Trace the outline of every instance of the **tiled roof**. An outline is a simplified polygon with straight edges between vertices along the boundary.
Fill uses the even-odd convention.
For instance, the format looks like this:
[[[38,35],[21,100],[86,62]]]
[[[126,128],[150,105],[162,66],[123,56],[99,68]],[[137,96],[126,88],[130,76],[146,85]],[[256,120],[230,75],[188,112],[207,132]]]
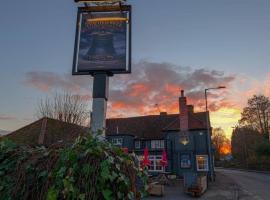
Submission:
[[[42,143],[46,146],[49,146],[53,144],[68,144],[73,141],[80,135],[88,133],[87,132],[87,128],[83,127],[73,124],[68,123],[53,119],[48,118],[43,118],[30,124],[5,136],[5,137],[10,139],[19,144],[34,146],[32,145],[38,145],[42,127],[42,122],[46,119],[46,126]]]
[[[124,133],[133,135],[139,138],[149,139],[153,139],[154,138],[159,139],[163,137],[163,128],[165,127],[176,119],[178,115],[174,114],[175,115],[154,115],[144,116],[125,118],[121,118],[107,119],[106,122],[106,134],[109,135],[113,135],[118,132],[120,133]]]
[[[179,114],[169,114],[165,115],[156,115],[144,116],[125,118],[115,118],[106,120],[106,135],[115,135],[118,131],[118,133],[125,134],[124,133],[133,135],[139,138],[150,139],[160,139],[164,137],[164,131],[171,131],[176,130],[176,131],[180,130],[180,121]],[[205,118],[206,116],[204,112],[199,113],[189,113],[189,130],[200,129],[205,129]]]
[[[63,145],[69,144],[73,141],[80,135],[89,134],[89,128],[84,127],[77,125],[68,123],[53,119],[48,118],[43,118],[30,124],[3,137],[11,139],[19,144],[28,145],[38,145],[41,139],[43,145],[48,146],[56,144]],[[165,131],[180,131],[180,121],[179,114],[164,114],[162,115],[156,115],[142,116],[126,118],[114,118],[106,120],[106,135],[125,134],[132,135],[138,138],[143,139],[162,139],[165,135]],[[205,118],[206,116],[205,112],[189,114],[189,129],[205,129]],[[43,125],[45,119],[46,119],[46,126],[43,133],[42,130]]]

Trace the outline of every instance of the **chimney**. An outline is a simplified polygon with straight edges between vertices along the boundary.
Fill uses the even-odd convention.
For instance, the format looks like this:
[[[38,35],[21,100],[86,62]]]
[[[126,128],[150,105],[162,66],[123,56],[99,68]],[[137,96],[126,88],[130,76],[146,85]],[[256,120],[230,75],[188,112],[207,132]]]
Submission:
[[[160,115],[163,116],[167,115],[167,112],[160,112]]]
[[[194,106],[192,105],[188,105],[188,109],[189,113],[194,113]]]
[[[188,125],[188,109],[189,111],[187,104],[187,100],[184,94],[184,90],[181,90],[181,95],[179,99],[179,103],[180,119],[180,130],[183,131],[187,131],[189,126]]]

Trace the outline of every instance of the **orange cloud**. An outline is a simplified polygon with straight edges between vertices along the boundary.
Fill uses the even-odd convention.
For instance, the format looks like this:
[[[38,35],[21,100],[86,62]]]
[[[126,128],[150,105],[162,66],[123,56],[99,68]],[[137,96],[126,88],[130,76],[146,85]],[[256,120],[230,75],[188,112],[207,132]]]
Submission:
[[[128,108],[128,104],[127,106],[124,102],[112,102],[111,105],[112,109],[124,109]]]
[[[129,95],[134,97],[135,96],[140,96],[142,94],[148,93],[149,91],[149,90],[148,86],[142,83],[137,83],[132,85],[131,86],[131,91]]]
[[[231,127],[236,125],[241,116],[241,110],[246,104],[248,98],[255,94],[261,93],[270,96],[270,87],[266,87],[270,84],[270,74],[260,81],[247,76],[241,75],[229,75],[219,71],[204,69],[195,69],[175,65],[168,63],[156,63],[145,61],[133,64],[133,72],[129,75],[118,75],[110,78],[110,86],[107,117],[126,117],[153,114],[159,114],[159,112],[179,113],[178,102],[178,98],[180,94],[180,88],[185,90],[185,93],[188,98],[188,104],[193,104],[196,112],[205,110],[204,89],[221,85],[225,85],[227,89],[209,91],[208,96],[209,109],[211,112],[211,122],[213,127],[222,127],[225,131],[227,136],[230,137],[232,131]],[[92,83],[88,77],[66,75],[62,75],[50,72],[36,72],[27,73],[25,79],[25,83],[39,90],[46,92],[56,89],[61,89],[80,93],[86,101],[91,100],[90,92]]]
[[[180,91],[180,87],[177,85],[169,84],[169,83],[165,85],[165,91],[173,95],[178,95]]]

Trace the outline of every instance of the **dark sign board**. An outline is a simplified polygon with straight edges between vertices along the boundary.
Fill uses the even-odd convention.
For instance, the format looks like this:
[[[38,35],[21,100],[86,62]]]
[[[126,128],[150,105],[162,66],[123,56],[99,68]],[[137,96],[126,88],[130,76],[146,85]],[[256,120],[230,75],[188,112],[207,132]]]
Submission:
[[[191,168],[191,161],[190,154],[181,154],[181,160],[180,158],[181,164],[180,162],[181,168],[185,169],[186,168]]]
[[[78,8],[77,25],[75,43],[73,63],[73,75],[80,75],[93,74],[101,72],[105,72],[110,74],[125,73],[131,73],[131,6],[124,5],[122,6],[108,6],[104,7],[100,6],[88,7],[82,7]]]

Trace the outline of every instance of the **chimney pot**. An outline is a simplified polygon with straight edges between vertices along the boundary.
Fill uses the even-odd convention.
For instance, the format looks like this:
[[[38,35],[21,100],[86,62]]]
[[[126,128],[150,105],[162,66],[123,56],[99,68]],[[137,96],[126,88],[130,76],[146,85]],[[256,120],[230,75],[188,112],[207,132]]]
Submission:
[[[181,97],[184,97],[184,90],[181,90]]]
[[[160,112],[161,117],[162,116],[167,115],[167,112]]]

